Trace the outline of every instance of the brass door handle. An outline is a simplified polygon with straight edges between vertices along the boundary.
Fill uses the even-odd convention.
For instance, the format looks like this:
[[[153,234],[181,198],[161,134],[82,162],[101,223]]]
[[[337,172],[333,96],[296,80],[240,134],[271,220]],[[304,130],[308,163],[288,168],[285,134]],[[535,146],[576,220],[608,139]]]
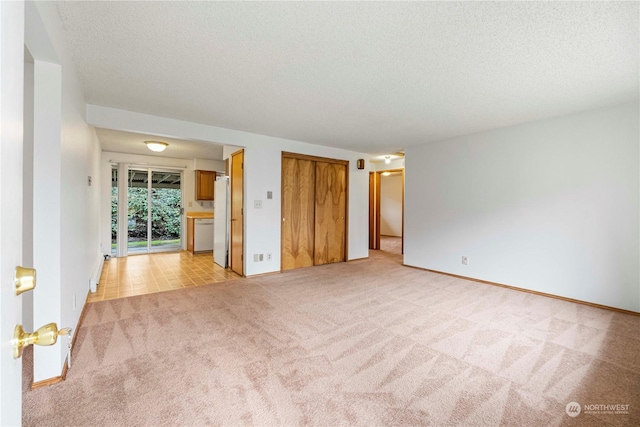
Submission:
[[[56,343],[59,335],[67,335],[71,333],[71,328],[63,328],[58,330],[56,323],[50,323],[43,326],[33,333],[26,333],[21,325],[16,325],[14,332],[14,337],[12,343],[14,359],[20,358],[25,347],[32,345],[50,346]]]
[[[14,279],[14,294],[19,295],[23,293],[34,289],[36,285],[36,269],[17,266],[15,270]]]

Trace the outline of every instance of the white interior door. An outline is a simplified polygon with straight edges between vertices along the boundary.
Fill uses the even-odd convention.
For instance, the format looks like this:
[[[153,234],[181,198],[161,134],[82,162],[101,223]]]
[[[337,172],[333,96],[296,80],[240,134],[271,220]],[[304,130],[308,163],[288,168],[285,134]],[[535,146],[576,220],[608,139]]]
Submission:
[[[16,266],[22,263],[22,212],[23,112],[24,26],[24,2],[1,2],[0,3],[0,345],[0,425],[21,425],[22,387],[22,366],[21,359],[13,359],[11,343],[15,326],[22,323],[22,297],[13,295],[13,278]]]

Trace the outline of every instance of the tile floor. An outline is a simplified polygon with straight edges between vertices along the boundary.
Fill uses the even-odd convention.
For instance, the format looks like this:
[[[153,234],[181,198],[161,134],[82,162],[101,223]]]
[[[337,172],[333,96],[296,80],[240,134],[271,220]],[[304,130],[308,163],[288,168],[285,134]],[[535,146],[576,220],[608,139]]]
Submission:
[[[89,293],[88,302],[92,302],[145,294],[202,285],[240,278],[236,273],[224,269],[213,262],[213,257],[211,253],[199,254],[192,254],[186,251],[136,255],[119,258],[112,258],[105,262],[99,284],[96,293]]]

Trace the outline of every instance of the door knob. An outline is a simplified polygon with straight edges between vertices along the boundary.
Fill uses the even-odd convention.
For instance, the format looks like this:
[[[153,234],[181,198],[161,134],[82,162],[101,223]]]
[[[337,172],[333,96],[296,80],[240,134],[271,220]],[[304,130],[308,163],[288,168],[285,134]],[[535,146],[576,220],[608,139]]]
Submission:
[[[14,291],[15,295],[19,295],[23,293],[34,289],[36,285],[36,269],[17,266],[15,270],[14,279]]]
[[[14,332],[14,338],[12,342],[13,351],[13,355],[15,359],[21,357],[24,348],[30,345],[34,345],[49,346],[55,344],[59,335],[66,335],[71,332],[71,328],[65,328],[58,330],[56,323],[50,323],[43,326],[33,333],[26,333],[21,325],[16,325]]]

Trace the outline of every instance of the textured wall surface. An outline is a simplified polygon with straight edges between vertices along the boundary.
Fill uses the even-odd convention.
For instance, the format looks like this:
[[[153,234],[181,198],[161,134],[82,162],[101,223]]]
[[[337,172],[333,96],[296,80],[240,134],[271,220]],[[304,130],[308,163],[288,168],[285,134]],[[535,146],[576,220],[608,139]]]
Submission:
[[[638,104],[633,103],[568,116],[407,149],[405,221],[405,263],[412,265],[631,310],[640,311],[639,243],[640,239],[639,206],[640,180],[640,122]],[[462,256],[468,256],[468,265],[461,265]]]

